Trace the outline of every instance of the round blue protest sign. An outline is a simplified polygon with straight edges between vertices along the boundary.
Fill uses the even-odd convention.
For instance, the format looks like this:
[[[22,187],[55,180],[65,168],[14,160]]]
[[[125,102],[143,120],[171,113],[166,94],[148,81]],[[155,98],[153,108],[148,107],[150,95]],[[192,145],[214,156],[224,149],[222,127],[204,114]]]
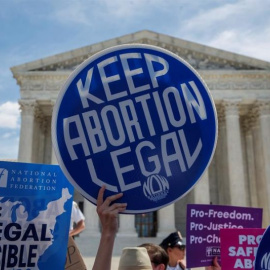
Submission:
[[[102,185],[106,185],[106,196],[121,192],[125,193],[119,201],[128,203],[126,213],[140,213],[153,211],[172,203],[180,198],[193,188],[202,175],[212,159],[217,139],[217,117],[213,100],[207,87],[198,74],[191,66],[175,54],[155,46],[130,44],[113,47],[100,52],[92,56],[80,65],[70,76],[60,92],[54,108],[52,123],[52,137],[55,153],[59,163],[65,175],[80,193],[95,205],[98,192]]]

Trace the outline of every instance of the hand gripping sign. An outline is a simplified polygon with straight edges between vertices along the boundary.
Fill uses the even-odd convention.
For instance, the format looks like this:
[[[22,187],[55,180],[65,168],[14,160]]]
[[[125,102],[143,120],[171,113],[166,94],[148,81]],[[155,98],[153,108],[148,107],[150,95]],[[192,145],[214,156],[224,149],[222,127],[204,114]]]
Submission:
[[[92,56],[80,65],[70,76],[60,92],[53,111],[52,128],[52,136],[54,148],[59,164],[66,176],[82,195],[95,204],[98,192],[102,185],[106,185],[106,196],[121,192],[125,193],[120,201],[128,203],[126,213],[141,213],[156,210],[177,200],[191,190],[202,175],[210,162],[215,148],[217,136],[217,119],[214,103],[205,84],[195,70],[187,63],[175,54],[155,46],[131,44],[113,47],[100,52]]]

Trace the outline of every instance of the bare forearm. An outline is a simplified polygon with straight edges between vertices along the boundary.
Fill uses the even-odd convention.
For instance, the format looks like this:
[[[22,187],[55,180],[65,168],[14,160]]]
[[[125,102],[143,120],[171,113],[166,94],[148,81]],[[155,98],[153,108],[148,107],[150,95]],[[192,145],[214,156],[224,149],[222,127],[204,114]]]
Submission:
[[[76,225],[74,229],[69,232],[69,235],[72,236],[76,235],[83,231],[85,228],[85,224],[84,220],[80,220],[82,221],[79,221]]]
[[[97,204],[97,212],[99,216],[102,226],[102,232],[99,246],[95,260],[94,265],[92,269],[95,270],[111,270],[111,262],[113,249],[116,233],[118,229],[118,213],[125,211],[127,204],[125,203],[116,203],[110,204],[113,202],[122,197],[124,193],[121,193],[107,197],[104,202],[103,200],[105,188],[104,185],[100,190],[98,195]]]
[[[111,261],[114,243],[115,239],[115,235],[114,233],[106,232],[102,232],[102,233],[99,246],[95,260],[92,270],[101,270],[99,269],[106,270],[110,270],[111,268]]]

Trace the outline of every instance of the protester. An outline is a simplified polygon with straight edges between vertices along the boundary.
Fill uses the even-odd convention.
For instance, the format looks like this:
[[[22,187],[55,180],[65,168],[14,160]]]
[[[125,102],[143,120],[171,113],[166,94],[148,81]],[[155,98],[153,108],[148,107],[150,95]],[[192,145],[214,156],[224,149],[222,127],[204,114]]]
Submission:
[[[165,270],[167,266],[169,259],[168,255],[167,254],[163,248],[158,245],[151,243],[145,243],[139,246],[141,247],[145,247],[150,258],[152,265],[152,269],[155,270]]]
[[[82,232],[85,228],[85,218],[83,214],[79,208],[76,202],[74,200],[73,202],[71,215],[71,219],[70,226],[69,236],[73,236],[73,237],[77,235]]]
[[[96,210],[100,219],[102,232],[101,233],[101,237],[98,249],[92,270],[111,270],[111,264],[113,248],[116,235],[118,228],[118,217],[119,213],[124,212],[127,206],[127,203],[116,203],[115,201],[119,199],[123,196],[123,193],[119,193],[108,197],[104,200],[105,185],[99,191],[97,202],[97,206]],[[124,248],[121,255],[118,270],[142,270],[140,269],[149,270],[165,270],[169,257],[153,244],[145,244],[139,247]],[[221,269],[217,262],[217,258],[214,261],[214,266],[207,267],[205,270],[221,270]],[[155,249],[158,251],[155,253]]]
[[[142,247],[128,247],[123,249],[120,259],[119,264],[118,270],[152,270],[152,267],[149,255],[148,254],[146,248]]]
[[[184,245],[182,237],[179,231],[172,233],[164,239],[160,245],[167,253],[169,258],[169,261],[166,269],[169,270],[182,270],[186,269],[185,258],[185,245]]]

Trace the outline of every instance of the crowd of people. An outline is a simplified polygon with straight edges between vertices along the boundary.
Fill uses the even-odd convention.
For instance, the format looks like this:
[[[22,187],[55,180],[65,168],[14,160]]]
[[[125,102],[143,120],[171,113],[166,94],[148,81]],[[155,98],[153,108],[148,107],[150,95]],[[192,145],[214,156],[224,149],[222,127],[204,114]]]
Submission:
[[[146,243],[138,247],[128,247],[123,249],[120,259],[118,270],[152,270],[181,270],[186,269],[184,258],[185,256],[185,246],[182,240],[182,235],[178,232],[174,232],[164,239],[160,245],[150,243]],[[127,203],[120,203],[114,202],[124,195],[121,193],[107,197],[104,201],[105,185],[99,190],[97,201],[97,211],[102,228],[101,238],[93,267],[92,270],[111,270],[111,263],[114,244],[115,239],[118,228],[118,217],[119,213],[124,212],[127,206]],[[216,256],[213,261],[213,265],[205,268],[205,270],[221,270],[221,269]]]

